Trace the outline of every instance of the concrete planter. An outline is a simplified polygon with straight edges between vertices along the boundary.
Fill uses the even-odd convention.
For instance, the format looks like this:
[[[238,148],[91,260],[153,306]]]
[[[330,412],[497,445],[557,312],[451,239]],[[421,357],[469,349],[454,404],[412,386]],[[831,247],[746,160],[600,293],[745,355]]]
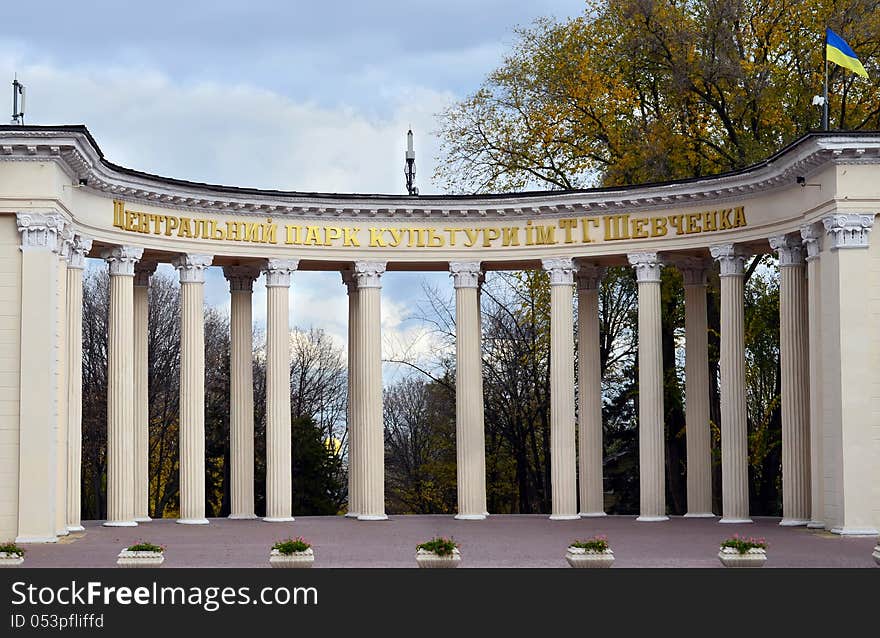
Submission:
[[[116,562],[118,567],[131,568],[147,568],[160,567],[164,561],[164,556],[162,552],[144,551],[130,551],[124,548],[119,554]]]
[[[296,552],[289,554],[282,554],[279,550],[275,549],[271,550],[269,558],[269,563],[272,568],[312,568],[314,560],[314,553],[311,547],[301,552]]]
[[[452,550],[452,554],[441,556],[433,552],[422,549],[417,549],[416,560],[419,568],[456,568],[460,566],[461,560],[461,554],[457,548]]]
[[[762,567],[767,559],[766,550],[758,548],[749,549],[746,553],[741,553],[734,548],[725,547],[719,550],[718,556],[722,564],[726,567]]]
[[[16,567],[20,565],[24,562],[24,556],[16,553],[12,553],[0,552],[0,568],[11,567]]]
[[[880,543],[878,543],[878,544],[874,549],[872,556],[875,562],[879,567],[880,565]]]
[[[603,552],[599,552],[571,546],[567,548],[565,559],[572,568],[610,568],[614,561],[613,551],[609,549]]]

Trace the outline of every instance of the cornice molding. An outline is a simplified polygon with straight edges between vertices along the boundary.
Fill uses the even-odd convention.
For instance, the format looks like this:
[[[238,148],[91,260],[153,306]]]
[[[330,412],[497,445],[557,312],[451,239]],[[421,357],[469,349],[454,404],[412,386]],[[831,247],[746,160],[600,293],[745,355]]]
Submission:
[[[824,164],[880,164],[880,135],[815,135],[805,138],[766,161],[740,172],[663,184],[650,184],[638,187],[460,197],[302,193],[235,188],[170,180],[117,167],[105,160],[84,130],[30,130],[23,127],[0,130],[0,161],[54,161],[76,182],[86,179],[86,188],[112,199],[191,212],[291,218],[391,219],[396,218],[486,218],[583,216],[657,210],[703,205],[709,206],[793,185],[798,175],[809,175]]]

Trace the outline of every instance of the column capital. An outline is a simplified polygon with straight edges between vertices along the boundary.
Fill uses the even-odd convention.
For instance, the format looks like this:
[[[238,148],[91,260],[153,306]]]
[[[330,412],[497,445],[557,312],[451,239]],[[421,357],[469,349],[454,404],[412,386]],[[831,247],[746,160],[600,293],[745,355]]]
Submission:
[[[276,259],[268,259],[262,268],[262,272],[266,274],[266,287],[289,287],[292,273],[296,271],[299,263],[299,259]]]
[[[471,262],[450,262],[449,267],[450,275],[453,279],[454,288],[477,288],[480,282],[479,281],[481,273],[479,260]]]
[[[91,249],[93,240],[79,234],[75,234],[70,249],[70,253],[68,257],[68,268],[82,270],[85,266],[85,256]]]
[[[800,266],[804,265],[803,244],[795,235],[779,235],[768,238],[769,243],[772,249],[778,252],[779,267],[785,267]]]
[[[243,291],[252,292],[254,282],[260,275],[260,271],[259,267],[250,265],[225,265],[223,269],[224,276],[229,283],[230,292],[237,291]]]
[[[204,283],[205,279],[205,268],[211,265],[214,256],[207,255],[186,253],[179,255],[172,260],[172,265],[178,270],[181,283]]]
[[[830,243],[830,249],[835,250],[845,248],[867,248],[869,244],[869,234],[874,224],[874,214],[836,214],[822,218],[822,222]]]
[[[57,252],[61,259],[68,263],[71,257],[75,233],[70,223],[65,223],[61,229],[59,235],[59,247]]]
[[[712,258],[719,262],[720,268],[720,276],[744,276],[744,266],[746,255],[739,247],[733,244],[725,244],[710,247],[710,254]]]
[[[579,263],[577,266],[577,271],[575,276],[578,290],[594,290],[600,287],[601,281],[607,270],[605,267],[590,263]]]
[[[116,246],[102,251],[101,256],[109,265],[110,275],[133,276],[135,264],[142,256],[143,252],[143,248],[131,246]]]
[[[350,295],[357,292],[357,286],[353,267],[347,268],[340,271],[341,278],[344,285],[346,286],[347,294]]]
[[[18,231],[21,235],[21,250],[38,249],[47,250],[61,254],[63,247],[62,234],[68,223],[61,214],[53,213],[42,213],[18,212],[16,218]]]
[[[558,258],[552,258],[542,259],[542,268],[549,273],[551,285],[572,285],[574,281],[575,266],[571,258],[556,257]]]
[[[386,261],[357,261],[354,265],[353,275],[358,289],[365,288],[381,288],[381,283],[380,279],[386,268]]]
[[[800,227],[800,232],[802,243],[807,252],[806,259],[807,263],[818,258],[822,248],[823,226],[820,221],[819,223],[805,224]]]
[[[675,262],[676,266],[682,275],[684,286],[705,286],[708,282],[708,273],[711,265],[710,261],[704,258],[696,257],[685,257]]]
[[[133,285],[137,287],[149,287],[150,278],[154,273],[158,265],[157,261],[151,260],[147,260],[145,261],[139,261],[134,268],[134,278]]]
[[[654,252],[640,252],[627,254],[628,262],[635,268],[638,283],[647,282],[660,282],[661,274],[662,262],[658,257],[658,253]]]

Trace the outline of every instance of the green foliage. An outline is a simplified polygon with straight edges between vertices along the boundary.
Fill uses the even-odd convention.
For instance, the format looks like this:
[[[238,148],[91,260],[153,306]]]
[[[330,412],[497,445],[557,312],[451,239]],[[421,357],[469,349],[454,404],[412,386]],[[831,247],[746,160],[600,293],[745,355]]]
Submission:
[[[304,515],[337,515],[344,500],[345,487],[342,480],[342,460],[325,442],[323,433],[309,417],[299,417],[292,420],[293,512]]]
[[[147,542],[141,542],[135,544],[125,548],[129,551],[154,552],[160,553],[164,552],[165,548],[164,546],[157,545]]]
[[[593,552],[602,553],[607,551],[611,548],[605,535],[598,535],[597,536],[580,540],[576,540],[569,544],[570,547],[578,548]]]
[[[734,537],[723,540],[720,546],[722,548],[732,548],[737,550],[741,554],[745,554],[751,549],[767,549],[768,545],[764,538],[757,538],[751,537],[747,538],[736,535]]]
[[[444,556],[451,555],[459,546],[452,538],[436,537],[428,541],[421,543],[416,546],[416,550],[422,550],[435,553],[439,556]]]
[[[303,537],[296,537],[283,540],[276,542],[271,548],[282,554],[287,555],[305,551],[311,547],[311,544],[306,541]]]
[[[7,542],[3,543],[0,543],[0,553],[15,554],[21,556],[25,555],[25,550],[13,542]]]

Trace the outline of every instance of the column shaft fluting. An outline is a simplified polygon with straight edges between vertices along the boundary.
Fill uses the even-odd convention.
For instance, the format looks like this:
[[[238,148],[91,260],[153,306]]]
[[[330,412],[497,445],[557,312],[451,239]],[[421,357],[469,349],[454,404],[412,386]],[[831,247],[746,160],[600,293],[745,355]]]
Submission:
[[[600,355],[599,300],[599,287],[605,269],[585,264],[579,267],[577,275],[578,295],[578,395],[579,399],[578,422],[579,468],[579,515],[583,517],[604,516],[603,461],[602,377]]]
[[[361,386],[357,394],[358,412],[355,422],[359,429],[356,438],[361,473],[361,508],[358,514],[358,520],[387,520],[384,505],[384,450],[382,390],[381,335],[381,287],[380,278],[385,269],[385,262],[355,262],[355,273],[358,289],[358,330],[356,364],[358,368],[357,380]]]
[[[702,258],[680,263],[684,283],[685,301],[685,352],[686,452],[687,517],[712,517],[711,442],[709,407],[708,331],[707,306],[707,272],[709,265]]]
[[[82,274],[85,263],[85,255],[91,248],[91,240],[76,235],[72,244],[67,273],[67,402],[68,406],[67,449],[67,503],[66,507],[67,529],[73,533],[85,530],[81,524],[81,502],[82,392]]]
[[[223,271],[230,285],[230,461],[231,498],[229,519],[255,519],[254,486],[254,417],[253,362],[252,291],[253,282],[259,275],[259,268],[247,266],[226,266]]]
[[[208,524],[205,515],[205,402],[204,385],[205,381],[204,340],[204,269],[213,261],[210,256],[188,254],[177,257],[173,262],[180,274],[180,318],[181,322],[180,347],[180,404],[179,433],[180,447],[179,470],[180,492],[180,517],[177,522],[184,524]]]
[[[142,254],[142,249],[124,246],[107,250],[103,256],[109,262],[110,274],[110,301],[108,336],[107,461],[107,526],[135,526],[134,511],[134,382],[133,355],[134,348],[133,329],[133,287],[134,265]]]
[[[450,273],[454,281],[456,304],[456,428],[458,519],[478,520],[486,518],[487,508],[485,485],[485,446],[482,386],[482,366],[480,316],[478,305],[479,262],[451,262]]]
[[[134,316],[134,347],[135,439],[134,454],[135,460],[134,495],[135,521],[145,522],[150,520],[149,511],[149,364],[148,355],[149,333],[148,323],[149,307],[148,297],[150,277],[157,267],[156,262],[142,261],[136,265],[135,270],[133,294]]]
[[[803,245],[806,251],[808,304],[809,414],[810,444],[810,521],[807,527],[820,529],[825,528],[823,472],[823,416],[822,346],[822,306],[820,257],[823,229],[814,224],[803,226],[800,231]]]
[[[780,284],[780,349],[781,385],[783,518],[780,524],[784,526],[807,525],[810,519],[809,390],[807,287],[804,258],[800,237],[779,236],[770,239],[770,244],[779,254]]]
[[[578,518],[577,500],[575,406],[574,385],[573,301],[572,294],[574,267],[572,260],[567,258],[543,259],[543,267],[550,275],[550,417],[551,487],[552,505],[551,520],[566,520]]]
[[[736,523],[751,522],[749,515],[747,414],[745,370],[744,325],[744,256],[732,245],[711,247],[712,256],[720,263],[721,289],[721,304],[720,397],[722,464],[722,523]]]
[[[266,381],[266,515],[264,520],[271,522],[292,521],[292,461],[290,377],[289,287],[291,274],[299,264],[296,260],[280,260],[270,259],[265,269],[267,292],[267,358]]]
[[[342,271],[342,278],[347,290],[348,302],[347,400],[346,407],[348,463],[348,500],[346,517],[356,518],[362,508],[362,480],[360,454],[357,438],[361,429],[356,422],[359,413],[357,408],[359,404],[358,393],[361,385],[357,377],[358,371],[356,360],[358,352],[358,291],[353,269]]]
[[[638,289],[639,426],[639,460],[640,514],[637,520],[650,522],[666,520],[665,480],[664,408],[663,385],[662,337],[660,293],[660,273],[661,265],[656,253],[638,253],[627,256],[636,270]]]
[[[67,525],[68,457],[68,395],[67,378],[68,370],[67,359],[68,355],[67,342],[67,259],[70,253],[73,234],[69,228],[65,234],[63,248],[58,261],[58,282],[56,315],[57,321],[57,353],[56,368],[58,379],[56,401],[57,408],[56,455],[58,465],[56,473],[56,490],[55,517],[56,535],[63,536],[69,533]]]

